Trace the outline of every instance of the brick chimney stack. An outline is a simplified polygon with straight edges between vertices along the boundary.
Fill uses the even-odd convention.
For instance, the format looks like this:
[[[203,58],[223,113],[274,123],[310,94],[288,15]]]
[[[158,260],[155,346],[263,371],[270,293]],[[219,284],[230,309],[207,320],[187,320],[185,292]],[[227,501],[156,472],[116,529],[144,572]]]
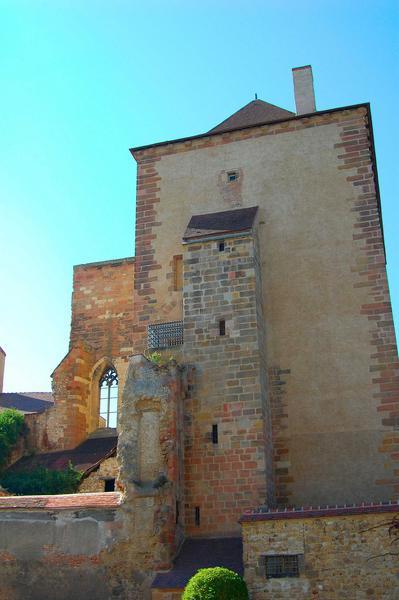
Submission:
[[[3,391],[3,381],[4,377],[5,361],[6,354],[2,348],[0,346],[0,393],[4,392]]]
[[[296,109],[297,115],[311,113],[316,111],[315,99],[313,81],[312,67],[308,65],[306,66],[298,67],[292,69],[293,75]]]

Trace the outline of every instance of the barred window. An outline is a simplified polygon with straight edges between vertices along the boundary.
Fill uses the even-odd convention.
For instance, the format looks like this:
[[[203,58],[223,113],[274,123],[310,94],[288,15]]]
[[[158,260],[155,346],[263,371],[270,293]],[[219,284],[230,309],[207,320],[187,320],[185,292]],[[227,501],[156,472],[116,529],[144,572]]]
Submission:
[[[265,556],[265,564],[266,578],[298,577],[299,577],[299,555],[271,555],[269,556]]]
[[[178,346],[183,344],[183,321],[175,321],[171,322],[148,325],[147,331],[148,333],[148,349],[163,349]]]

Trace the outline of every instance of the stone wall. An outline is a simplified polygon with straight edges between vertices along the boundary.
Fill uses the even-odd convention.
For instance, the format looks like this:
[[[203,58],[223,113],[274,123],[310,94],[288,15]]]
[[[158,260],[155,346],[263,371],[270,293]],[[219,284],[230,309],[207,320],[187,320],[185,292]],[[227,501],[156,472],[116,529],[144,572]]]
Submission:
[[[133,335],[138,348],[145,347],[146,324],[181,319],[181,292],[171,290],[173,256],[182,254],[181,237],[192,215],[259,205],[259,233],[262,277],[263,319],[266,329],[267,369],[270,374],[277,497],[282,502],[296,503],[361,502],[365,497],[375,501],[396,497],[398,481],[398,438],[399,366],[385,268],[381,220],[369,105],[361,105],[218,134],[212,134],[132,150],[138,166],[136,245],[137,273],[135,295],[138,322]],[[240,176],[230,185],[225,174],[232,169]]]
[[[172,559],[182,537],[182,526],[176,514],[177,502],[182,503],[182,489],[181,485],[183,400],[186,392],[186,371],[174,363],[157,367],[140,355],[130,360],[123,396],[121,417],[125,425],[119,437],[118,452],[120,475],[118,486],[123,492],[96,493],[54,496],[10,497],[0,498],[0,600],[40,600],[44,599],[61,600],[92,598],[99,600],[148,600],[151,596],[150,585],[156,570],[170,568]]]
[[[321,509],[308,509],[247,514],[241,519],[243,533],[245,578],[253,600],[333,600],[393,600],[397,599],[398,583],[398,543],[391,543],[398,538],[399,528],[390,537],[389,526],[395,516],[399,518],[399,503],[389,505],[378,505]],[[299,576],[275,578],[266,578],[265,557],[298,555]]]
[[[79,486],[79,493],[83,493],[104,492],[105,481],[109,479],[117,479],[119,470],[116,456],[113,456],[102,461],[98,468],[93,471],[86,477],[82,481]]]
[[[106,369],[111,366],[116,368],[119,381],[119,409],[126,375],[128,357],[133,353],[132,336],[134,317],[134,300],[133,296],[134,276],[134,258],[123,259],[75,266],[74,271],[70,351],[56,368],[53,374],[54,409],[48,410],[47,423],[48,447],[60,449],[73,447],[80,443],[87,435],[99,427],[99,380]]]
[[[257,245],[253,233],[239,237],[229,234],[224,239],[224,251],[219,251],[219,240],[197,240],[186,245],[184,257],[184,361],[195,365],[194,386],[185,405],[186,440],[185,445],[185,484],[186,530],[189,535],[215,535],[237,531],[239,517],[246,508],[268,501],[273,502],[272,456],[265,457],[265,447],[269,448],[265,425],[269,425],[264,370],[264,354],[263,323],[260,309]],[[221,335],[219,321],[224,320],[225,332]],[[268,467],[270,479],[265,477]]]

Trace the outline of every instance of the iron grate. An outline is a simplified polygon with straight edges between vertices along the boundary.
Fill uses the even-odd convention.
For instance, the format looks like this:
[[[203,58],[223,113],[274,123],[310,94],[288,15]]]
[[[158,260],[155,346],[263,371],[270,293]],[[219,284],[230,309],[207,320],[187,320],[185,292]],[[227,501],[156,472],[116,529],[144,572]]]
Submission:
[[[178,346],[183,344],[183,321],[176,321],[172,322],[148,325],[147,331],[148,333],[148,349],[163,349]]]
[[[295,577],[299,577],[299,560],[298,562],[299,555],[269,555],[271,556],[265,556],[266,577],[269,578]]]

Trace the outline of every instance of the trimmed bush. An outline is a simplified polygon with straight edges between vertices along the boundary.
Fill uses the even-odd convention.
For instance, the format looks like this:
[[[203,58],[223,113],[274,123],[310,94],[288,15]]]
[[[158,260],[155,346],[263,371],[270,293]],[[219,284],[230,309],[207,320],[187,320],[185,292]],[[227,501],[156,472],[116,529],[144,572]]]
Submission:
[[[29,472],[9,472],[0,478],[0,484],[10,492],[19,495],[46,495],[75,493],[82,477],[82,473],[74,469],[70,462],[66,470],[60,471],[50,470],[43,467],[39,467]]]
[[[5,465],[13,447],[16,443],[20,434],[23,433],[24,427],[25,427],[23,414],[14,409],[8,409],[0,412],[0,468]]]
[[[246,584],[240,575],[224,567],[209,568],[200,569],[189,581],[183,593],[182,600],[248,600],[248,593]]]

